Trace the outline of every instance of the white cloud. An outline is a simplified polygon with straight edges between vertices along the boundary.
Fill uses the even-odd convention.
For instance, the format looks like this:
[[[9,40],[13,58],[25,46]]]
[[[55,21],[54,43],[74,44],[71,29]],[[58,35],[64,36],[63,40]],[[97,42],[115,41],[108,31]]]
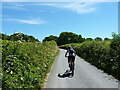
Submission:
[[[5,3],[5,6],[3,2],[2,7],[3,8],[11,9],[18,10],[27,10],[25,7],[25,5],[21,3],[15,3],[17,2],[11,3],[13,2],[9,3]]]
[[[21,23],[30,24],[42,24],[47,23],[39,18],[35,18],[37,19],[28,19],[30,20],[22,19],[5,19],[2,21],[13,21]]]
[[[29,9],[25,6],[39,5],[42,6],[40,5],[46,6],[58,8],[67,9],[65,10],[70,10],[79,14],[88,13],[90,13],[96,11],[96,7],[94,7],[92,6],[96,3],[90,2],[83,2],[85,3],[81,2],[68,2],[70,3],[66,2],[65,3],[63,2],[61,3],[8,3],[4,5],[3,4],[3,8],[13,9],[18,10],[25,10]]]
[[[52,6],[56,6],[56,3],[32,3],[28,5],[39,5]]]
[[[2,0],[2,2],[118,2],[120,0]]]
[[[96,11],[96,7],[94,7],[92,6],[96,4],[97,3],[89,2],[83,2],[85,3],[81,2],[73,2],[75,3],[71,2],[73,3],[37,3],[32,5],[41,5],[53,7],[60,8],[68,10],[70,10],[79,14],[88,13],[90,13]]]
[[[57,7],[65,8],[73,11],[79,14],[88,13],[90,13],[96,11],[96,7],[91,6],[95,4],[96,3],[92,3],[90,2],[88,3],[71,3],[59,6]]]

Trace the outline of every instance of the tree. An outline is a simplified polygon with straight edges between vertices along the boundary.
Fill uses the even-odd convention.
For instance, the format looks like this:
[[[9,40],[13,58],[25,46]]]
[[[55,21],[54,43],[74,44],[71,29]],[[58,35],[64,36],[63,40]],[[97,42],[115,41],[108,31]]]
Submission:
[[[78,39],[78,43],[81,43],[85,41],[85,38],[81,38],[83,37],[81,35],[77,36],[80,37]]]
[[[70,32],[62,32],[58,38],[57,43],[58,45],[62,45],[70,43],[80,43],[84,41],[84,40],[81,35],[78,35],[74,33]]]
[[[16,41],[21,40],[22,42],[23,34],[21,33],[15,33],[11,35],[10,36],[9,40],[14,41]]]
[[[44,38],[43,41],[43,42],[50,41],[54,40],[56,43],[58,38],[59,37],[51,35],[49,36]]]
[[[94,39],[90,38],[86,38],[85,41],[92,41]]]
[[[1,33],[0,34],[0,39],[4,40],[8,40],[9,39],[9,35],[8,35]]]
[[[38,43],[39,40],[34,38],[33,36],[29,36],[22,33],[14,33],[12,36],[11,34],[9,40],[14,41],[21,41],[32,42],[36,42],[37,41]]]
[[[102,41],[102,38],[98,37],[97,38],[96,36],[95,41]]]
[[[110,41],[112,39],[110,39],[106,37],[105,39],[104,37],[104,41]]]

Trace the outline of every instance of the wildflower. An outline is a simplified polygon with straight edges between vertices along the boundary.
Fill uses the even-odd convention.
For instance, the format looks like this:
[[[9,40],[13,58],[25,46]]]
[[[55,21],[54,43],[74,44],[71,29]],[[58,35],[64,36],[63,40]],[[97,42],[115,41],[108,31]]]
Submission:
[[[11,71],[10,74],[13,74],[13,71]]]

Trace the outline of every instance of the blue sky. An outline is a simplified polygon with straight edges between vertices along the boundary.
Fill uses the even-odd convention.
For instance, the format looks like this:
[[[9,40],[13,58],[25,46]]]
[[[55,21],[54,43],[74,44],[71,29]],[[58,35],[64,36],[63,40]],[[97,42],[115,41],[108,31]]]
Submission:
[[[8,34],[8,35],[12,34],[16,32],[21,32],[28,35],[32,35],[33,36],[41,41],[45,38],[44,37],[51,35],[60,36],[58,35],[62,32],[72,32],[83,35],[82,36],[82,37],[87,38],[91,37],[92,38],[99,37],[104,38],[106,37],[111,38],[112,36],[112,32],[118,33],[118,3],[116,2],[3,2],[2,5],[2,32]]]

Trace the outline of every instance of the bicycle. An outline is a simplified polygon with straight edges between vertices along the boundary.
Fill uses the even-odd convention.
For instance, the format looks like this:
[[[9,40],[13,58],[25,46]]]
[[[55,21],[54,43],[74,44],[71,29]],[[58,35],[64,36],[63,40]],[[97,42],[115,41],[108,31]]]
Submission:
[[[72,59],[71,57],[68,63],[69,65],[69,66],[72,76],[74,75],[74,70],[75,64]],[[68,56],[67,57],[68,59]]]

